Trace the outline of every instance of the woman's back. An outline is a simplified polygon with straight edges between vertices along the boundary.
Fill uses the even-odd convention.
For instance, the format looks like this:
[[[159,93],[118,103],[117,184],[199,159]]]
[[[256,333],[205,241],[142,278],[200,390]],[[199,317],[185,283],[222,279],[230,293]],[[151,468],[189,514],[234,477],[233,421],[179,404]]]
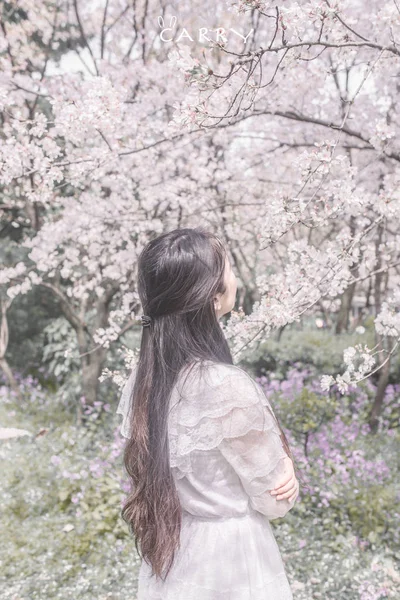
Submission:
[[[269,520],[284,516],[296,501],[277,500],[269,493],[290,469],[290,461],[283,446],[273,411],[262,389],[244,370],[232,365],[206,361],[204,370],[197,365],[190,371],[180,374],[171,394],[168,424],[170,463],[182,510],[181,546],[176,554],[173,566],[165,581],[151,577],[151,567],[143,560],[139,576],[138,600],[198,600],[291,600],[292,596],[282,560]],[[124,415],[122,430],[126,436],[129,416],[127,406],[135,375],[134,370],[124,389],[117,412]]]

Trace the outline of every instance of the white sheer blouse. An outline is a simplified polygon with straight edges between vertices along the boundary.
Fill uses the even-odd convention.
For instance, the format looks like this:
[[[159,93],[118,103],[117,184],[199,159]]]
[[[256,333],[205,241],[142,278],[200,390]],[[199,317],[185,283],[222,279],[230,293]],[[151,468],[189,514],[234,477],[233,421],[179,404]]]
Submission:
[[[184,372],[178,378],[171,395],[168,428],[170,462],[182,509],[182,545],[166,583],[151,577],[149,565],[143,560],[139,577],[139,600],[229,600],[291,600],[292,596],[281,556],[268,521],[285,516],[297,500],[278,500],[269,493],[289,471],[291,462],[284,449],[273,410],[260,385],[244,370],[235,366],[207,361],[205,371],[196,367],[188,374]],[[123,390],[116,413],[122,414],[121,433],[127,438],[130,434],[130,396],[136,372],[134,368]]]

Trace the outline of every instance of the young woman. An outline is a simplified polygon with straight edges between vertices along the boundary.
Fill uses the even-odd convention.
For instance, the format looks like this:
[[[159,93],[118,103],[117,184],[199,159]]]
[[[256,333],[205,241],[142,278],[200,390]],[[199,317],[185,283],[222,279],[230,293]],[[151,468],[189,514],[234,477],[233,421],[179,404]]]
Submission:
[[[294,505],[299,489],[290,448],[273,410],[262,389],[245,370],[233,365],[231,354],[218,319],[234,307],[237,283],[226,249],[216,236],[199,227],[178,229],[161,235],[146,245],[138,260],[138,290],[144,313],[142,317],[143,332],[139,358],[124,388],[117,412],[123,416],[121,432],[127,439],[124,451],[124,463],[131,482],[131,490],[121,513],[135,539],[135,545],[141,559],[137,600],[289,600],[293,598],[279,549],[269,521],[284,516]]]

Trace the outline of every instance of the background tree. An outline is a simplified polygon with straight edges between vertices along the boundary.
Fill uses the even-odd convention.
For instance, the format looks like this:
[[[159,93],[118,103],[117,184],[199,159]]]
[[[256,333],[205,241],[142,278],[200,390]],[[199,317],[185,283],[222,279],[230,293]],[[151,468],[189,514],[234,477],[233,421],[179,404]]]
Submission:
[[[399,152],[396,143],[399,51],[397,45],[400,17],[396,3],[334,2],[231,2],[211,8],[207,4],[103,2],[101,10],[79,0],[44,2],[25,0],[3,4],[0,93],[2,114],[1,151],[2,221],[20,229],[19,248],[27,253],[17,270],[8,268],[1,275],[11,299],[39,285],[54,295],[65,318],[74,329],[80,356],[84,396],[91,402],[96,399],[98,378],[107,361],[107,352],[134,324],[131,311],[140,309],[134,283],[136,257],[148,239],[166,229],[205,223],[226,239],[240,282],[238,307],[225,326],[236,359],[277,330],[321,309],[336,314],[336,332],[347,330],[355,292],[365,297],[365,307],[374,305],[379,346],[372,350],[360,346],[345,353],[346,372],[322,379],[325,388],[335,381],[342,391],[382,366],[382,392],[385,388],[384,369],[398,345],[400,330],[398,311],[399,219]],[[380,413],[378,397],[371,420]]]

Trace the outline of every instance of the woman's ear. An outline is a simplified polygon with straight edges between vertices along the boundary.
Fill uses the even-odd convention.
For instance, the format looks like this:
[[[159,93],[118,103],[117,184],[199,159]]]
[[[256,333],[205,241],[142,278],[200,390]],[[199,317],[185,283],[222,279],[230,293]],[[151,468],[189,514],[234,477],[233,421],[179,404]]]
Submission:
[[[215,310],[219,310],[221,309],[221,305],[218,297],[215,297],[214,300],[214,304]]]

